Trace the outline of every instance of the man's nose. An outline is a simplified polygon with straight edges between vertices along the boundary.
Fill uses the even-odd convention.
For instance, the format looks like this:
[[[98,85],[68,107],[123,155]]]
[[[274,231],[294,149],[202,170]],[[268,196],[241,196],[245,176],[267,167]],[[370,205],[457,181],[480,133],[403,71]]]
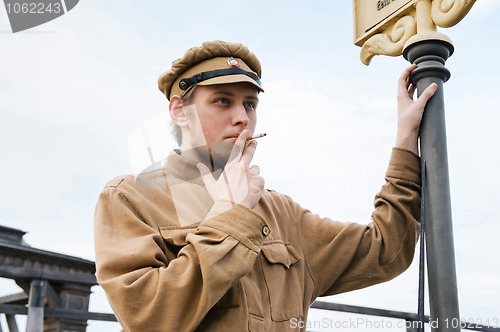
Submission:
[[[239,105],[234,107],[233,112],[233,125],[237,125],[242,124],[246,127],[249,121],[248,115],[246,109],[243,105]]]

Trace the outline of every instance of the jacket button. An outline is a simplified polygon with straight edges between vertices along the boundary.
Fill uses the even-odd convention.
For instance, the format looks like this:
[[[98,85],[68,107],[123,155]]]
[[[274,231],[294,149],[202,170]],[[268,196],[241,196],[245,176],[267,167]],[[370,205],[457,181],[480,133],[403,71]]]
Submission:
[[[262,233],[264,236],[268,236],[270,234],[270,230],[268,226],[264,226],[262,229]]]

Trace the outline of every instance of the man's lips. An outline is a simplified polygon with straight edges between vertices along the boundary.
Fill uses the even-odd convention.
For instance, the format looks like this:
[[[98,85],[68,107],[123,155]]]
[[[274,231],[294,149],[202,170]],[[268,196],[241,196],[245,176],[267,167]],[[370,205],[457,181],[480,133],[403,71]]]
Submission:
[[[232,139],[236,140],[240,135],[238,132],[237,134],[233,134],[225,137],[225,139]]]

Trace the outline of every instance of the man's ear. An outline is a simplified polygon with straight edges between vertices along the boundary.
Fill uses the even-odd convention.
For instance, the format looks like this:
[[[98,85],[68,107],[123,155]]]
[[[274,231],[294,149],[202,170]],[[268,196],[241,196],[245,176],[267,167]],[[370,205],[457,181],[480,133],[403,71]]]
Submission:
[[[171,97],[169,107],[169,111],[171,118],[174,123],[180,127],[184,127],[188,126],[188,121],[185,108],[183,106],[181,97],[177,95],[175,95]]]

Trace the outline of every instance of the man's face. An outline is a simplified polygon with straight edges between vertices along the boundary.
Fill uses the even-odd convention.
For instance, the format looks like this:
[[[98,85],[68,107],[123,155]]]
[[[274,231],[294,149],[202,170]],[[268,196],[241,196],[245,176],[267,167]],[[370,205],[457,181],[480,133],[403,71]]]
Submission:
[[[234,83],[227,84],[204,86],[197,86],[192,102],[194,107],[192,111],[198,113],[189,115],[190,125],[190,141],[193,146],[207,145],[211,145],[216,142],[225,142],[234,143],[236,139],[243,129],[248,129],[251,136],[255,129],[257,119],[256,114],[256,109],[258,102],[258,91],[253,85],[246,83]]]
[[[254,132],[256,124],[256,110],[258,102],[258,89],[249,83],[232,83],[227,84],[204,86],[197,86],[190,105],[185,108],[189,124],[187,130],[183,131],[183,153],[190,158],[201,161],[215,169],[224,167],[227,161],[237,137],[246,128],[251,136]]]

